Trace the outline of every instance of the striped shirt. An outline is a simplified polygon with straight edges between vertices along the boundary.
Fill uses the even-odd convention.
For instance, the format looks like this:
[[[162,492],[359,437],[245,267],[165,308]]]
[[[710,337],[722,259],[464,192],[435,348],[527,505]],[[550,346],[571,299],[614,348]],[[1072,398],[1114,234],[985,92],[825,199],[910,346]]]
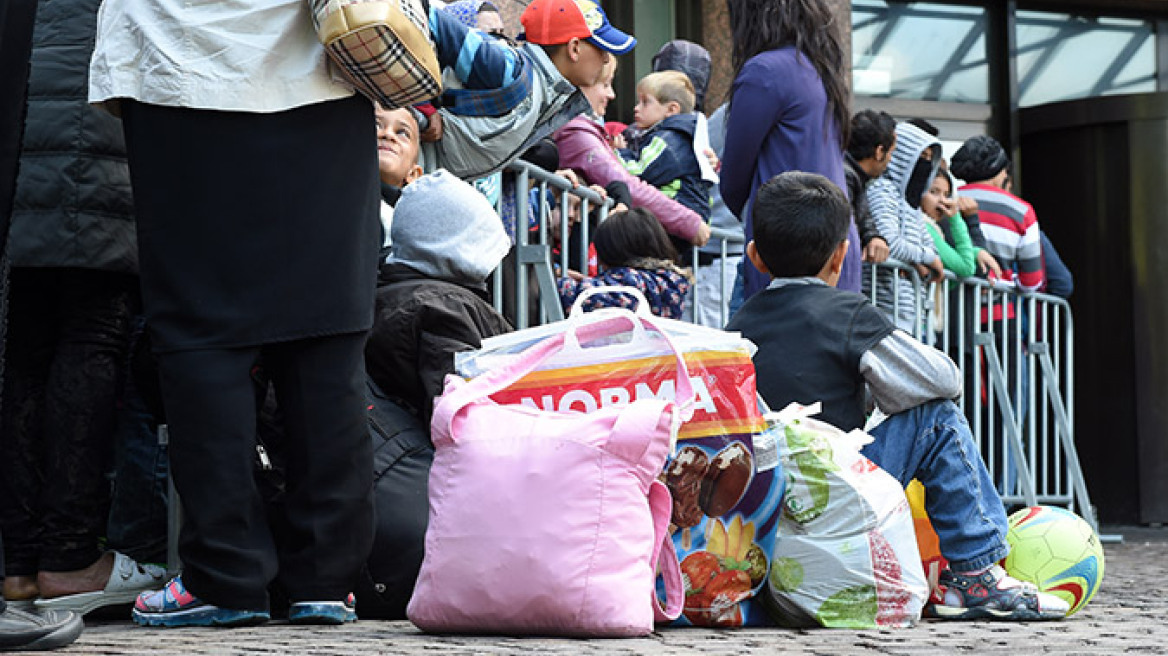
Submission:
[[[987,242],[986,249],[997,259],[1003,270],[1003,280],[1025,291],[1038,291],[1045,283],[1045,268],[1043,263],[1040,230],[1035,211],[1029,203],[999,188],[984,184],[970,184],[962,187],[960,193],[977,201],[981,226]]]

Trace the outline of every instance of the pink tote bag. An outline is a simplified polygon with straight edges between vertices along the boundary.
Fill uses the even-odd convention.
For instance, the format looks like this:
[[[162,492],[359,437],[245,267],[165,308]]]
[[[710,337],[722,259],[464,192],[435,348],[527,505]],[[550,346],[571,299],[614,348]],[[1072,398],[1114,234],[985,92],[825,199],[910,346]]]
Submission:
[[[436,400],[432,423],[435,455],[429,481],[430,519],[425,541],[425,558],[406,614],[417,627],[430,632],[607,637],[643,636],[651,632],[655,621],[675,620],[683,604],[683,585],[668,526],[672,505],[668,489],[657,480],[679,425],[692,411],[693,392],[683,360],[677,357],[677,403],[650,398],[589,413],[544,411],[522,405],[500,405],[487,397],[521,378],[564,347],[565,339],[579,349],[579,343],[653,325],[652,321],[623,310],[601,321],[581,324],[566,321],[567,331],[537,343],[508,365],[468,381],[449,376],[443,395]],[[655,573],[659,562],[667,595],[663,609],[655,591]]]

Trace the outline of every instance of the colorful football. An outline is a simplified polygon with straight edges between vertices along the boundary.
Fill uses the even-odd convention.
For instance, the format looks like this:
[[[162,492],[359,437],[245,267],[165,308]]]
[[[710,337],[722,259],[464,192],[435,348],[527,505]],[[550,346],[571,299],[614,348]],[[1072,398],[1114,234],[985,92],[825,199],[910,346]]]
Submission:
[[[1088,524],[1076,514],[1058,507],[1034,506],[1010,514],[1007,540],[1012,549],[1002,565],[1013,578],[1034,583],[1041,590],[1058,596],[1071,605],[1068,615],[1073,614],[1085,606],[1099,589],[1104,575],[1104,553],[1098,537]]]

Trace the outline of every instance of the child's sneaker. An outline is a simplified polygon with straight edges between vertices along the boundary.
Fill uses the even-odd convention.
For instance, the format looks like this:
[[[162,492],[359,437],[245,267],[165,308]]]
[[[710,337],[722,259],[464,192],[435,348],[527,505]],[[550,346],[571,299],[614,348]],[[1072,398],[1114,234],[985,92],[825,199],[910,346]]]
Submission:
[[[292,603],[288,613],[288,620],[294,624],[314,624],[337,625],[357,621],[354,596],[351,592],[343,601],[308,601]]]
[[[1032,584],[1012,578],[997,564],[978,575],[961,575],[948,570],[943,571],[924,611],[925,616],[938,619],[955,619],[964,620],[979,619],[1021,621],[1055,620],[1064,618],[1069,610],[1069,604],[1056,596],[1041,592]]]
[[[226,609],[203,602],[186,590],[180,575],[171,580],[164,588],[158,591],[141,593],[137,598],[132,614],[133,619],[138,625],[167,627],[212,626],[233,627],[259,624],[267,621],[270,617],[267,611]]]

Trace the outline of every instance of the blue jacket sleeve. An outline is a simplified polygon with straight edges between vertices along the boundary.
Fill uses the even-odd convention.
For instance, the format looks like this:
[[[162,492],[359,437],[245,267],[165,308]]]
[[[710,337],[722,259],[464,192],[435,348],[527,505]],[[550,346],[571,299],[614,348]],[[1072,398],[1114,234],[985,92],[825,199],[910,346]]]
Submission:
[[[682,147],[681,144],[667,140],[663,135],[654,135],[636,155],[635,159],[623,159],[624,166],[630,173],[639,177],[647,183],[659,188],[683,176],[688,172],[677,154],[676,149]]]
[[[1046,293],[1063,298],[1069,298],[1074,291],[1073,276],[1062,260],[1049,238],[1040,230],[1042,249],[1046,272]]]
[[[521,55],[507,44],[467,27],[447,12],[432,4],[429,13],[431,35],[434,40],[436,54],[441,68],[450,68],[466,89],[498,89],[512,84],[522,72],[522,66],[518,59]]]
[[[767,136],[785,109],[785,98],[777,94],[772,81],[765,76],[761,66],[752,66],[748,61],[733,86],[732,98],[726,123],[724,152],[723,150],[720,190],[727,207],[740,219],[751,191],[761,147]]]

